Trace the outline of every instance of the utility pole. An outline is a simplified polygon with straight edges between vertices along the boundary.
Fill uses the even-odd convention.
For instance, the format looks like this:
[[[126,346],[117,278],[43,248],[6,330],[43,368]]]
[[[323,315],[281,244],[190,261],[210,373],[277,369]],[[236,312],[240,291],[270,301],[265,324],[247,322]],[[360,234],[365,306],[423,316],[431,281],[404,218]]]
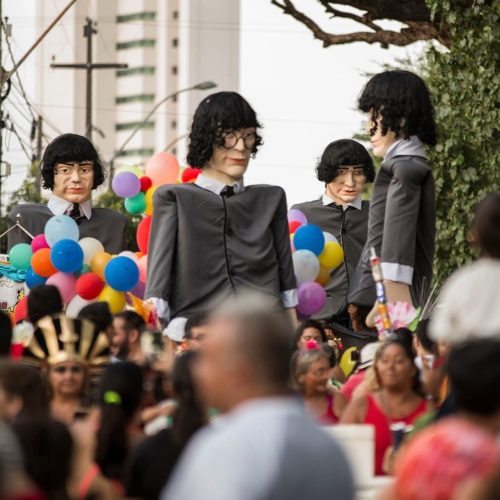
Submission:
[[[92,131],[92,78],[93,70],[100,69],[123,69],[128,68],[128,64],[108,63],[93,63],[92,44],[92,38],[94,34],[98,34],[93,22],[90,18],[87,18],[84,28],[83,36],[87,39],[87,63],[51,64],[51,68],[78,69],[86,69],[86,127],[85,136],[91,141]]]
[[[43,124],[42,116],[39,116],[37,122],[37,132],[36,155],[36,165],[35,184],[35,188],[38,195],[41,191],[41,174],[40,167],[42,156],[42,142],[43,128],[42,124]]]

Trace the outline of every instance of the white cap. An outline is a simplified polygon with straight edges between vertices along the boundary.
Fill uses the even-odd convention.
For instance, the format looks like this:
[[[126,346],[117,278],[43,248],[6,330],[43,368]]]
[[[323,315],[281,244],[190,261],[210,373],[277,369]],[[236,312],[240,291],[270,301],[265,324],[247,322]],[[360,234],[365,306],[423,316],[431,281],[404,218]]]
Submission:
[[[164,336],[168,336],[172,340],[176,342],[180,342],[184,339],[185,335],[185,327],[187,322],[187,318],[177,317],[170,321],[167,327],[162,332]]]

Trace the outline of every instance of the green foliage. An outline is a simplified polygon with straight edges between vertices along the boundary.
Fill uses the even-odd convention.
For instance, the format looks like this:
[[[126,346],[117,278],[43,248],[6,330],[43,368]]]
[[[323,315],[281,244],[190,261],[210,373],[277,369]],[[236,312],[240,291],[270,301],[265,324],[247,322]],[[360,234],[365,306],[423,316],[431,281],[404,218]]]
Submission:
[[[126,242],[125,249],[133,251],[137,251],[138,249],[136,241],[136,230],[139,223],[142,219],[142,217],[137,215],[132,215],[127,212],[124,207],[124,199],[119,197],[110,190],[98,196],[95,205],[97,207],[110,208],[127,216],[129,220],[127,224],[126,235]]]
[[[439,141],[430,158],[436,180],[437,210],[437,230],[435,272],[437,281],[441,282],[455,269],[470,261],[474,256],[474,252],[468,244],[468,232],[475,205],[489,192],[500,190],[500,75],[499,71],[500,47],[500,0],[475,0],[470,8],[464,8],[461,2],[454,0],[426,0],[434,15],[445,20],[450,30],[451,42],[449,52],[432,47],[428,50],[425,68],[425,76],[434,100],[439,134]]]

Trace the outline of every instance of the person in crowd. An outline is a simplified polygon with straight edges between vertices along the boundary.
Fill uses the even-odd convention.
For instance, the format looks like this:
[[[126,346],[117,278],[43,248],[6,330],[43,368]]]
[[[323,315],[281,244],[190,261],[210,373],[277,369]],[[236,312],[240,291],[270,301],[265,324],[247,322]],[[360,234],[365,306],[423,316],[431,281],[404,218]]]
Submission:
[[[394,484],[383,498],[403,500],[416,500],[422,498],[422,485],[425,485],[425,498],[429,500],[443,500],[459,498],[483,498],[472,494],[466,495],[472,482],[477,487],[484,486],[488,488],[490,482],[497,485],[500,471],[500,452],[497,438],[500,431],[500,366],[498,362],[500,354],[500,341],[496,339],[483,339],[470,341],[454,347],[449,354],[448,363],[448,373],[455,392],[457,412],[454,416],[442,420],[417,434],[402,450],[396,461],[396,475]]]
[[[333,438],[327,438],[314,421],[305,415],[301,404],[289,389],[289,367],[294,348],[291,338],[292,327],[289,316],[281,310],[272,308],[267,296],[255,296],[242,293],[216,310],[211,321],[205,344],[200,350],[195,370],[195,379],[206,407],[218,408],[223,414],[215,425],[204,428],[190,441],[162,495],[162,500],[208,500],[278,498],[297,499],[312,498],[319,500],[333,497],[340,500],[354,498],[352,475],[345,457],[339,446]]]
[[[162,430],[140,443],[132,455],[131,464],[127,474],[126,491],[128,497],[139,497],[148,500],[155,500],[159,498],[162,488],[167,481],[181,453],[194,433],[207,423],[207,415],[198,395],[193,379],[193,370],[197,355],[196,351],[191,350],[179,355],[176,359],[172,375],[173,393],[174,398],[177,403],[170,417],[171,423],[170,427]]]
[[[297,349],[302,350],[306,349],[309,342],[313,341],[319,344],[327,343],[327,336],[324,328],[321,322],[313,319],[307,319],[300,323],[296,330],[296,343]]]
[[[383,463],[388,460],[386,455],[391,445],[391,434],[390,425],[397,422],[410,425],[427,410],[427,403],[421,394],[418,374],[418,370],[414,363],[411,333],[405,329],[399,329],[378,348],[375,359],[374,368],[378,384],[381,389],[365,397],[354,398],[346,408],[341,422],[347,424],[372,424],[375,428],[375,475],[382,475],[386,473],[383,467]]]
[[[203,344],[206,336],[206,332],[209,318],[209,315],[206,313],[203,312],[195,314],[188,319],[185,326],[185,336],[186,348],[189,350],[196,350],[200,348]]]
[[[330,355],[319,343],[315,346],[309,345],[307,349],[297,351],[294,356],[292,363],[294,371],[293,376],[294,385],[298,392],[303,398],[307,413],[322,425],[330,425],[338,423],[346,406],[346,402],[341,393],[329,384],[331,376],[331,369]]]
[[[88,411],[90,391],[90,385],[102,367],[109,362],[109,345],[105,333],[99,331],[94,324],[86,320],[71,319],[63,314],[52,316],[47,316],[38,321],[33,337],[23,353],[24,362],[38,366],[43,366],[48,380],[50,399],[50,408],[52,416],[67,424],[71,424],[80,413]]]
[[[374,181],[375,173],[372,159],[365,148],[356,141],[349,139],[340,139],[332,142],[326,147],[316,168],[316,174],[319,181],[325,183],[325,191],[320,199],[298,204],[291,207],[304,213],[308,222],[319,226],[322,230],[335,236],[344,250],[343,264],[332,271],[326,288],[327,294],[327,304],[315,317],[335,322],[346,327],[350,326],[347,310],[348,305],[347,298],[349,283],[356,268],[366,241],[368,223],[369,203],[361,198],[366,183]]]
[[[140,365],[144,364],[145,358],[141,345],[141,333],[145,326],[145,321],[136,311],[127,310],[122,312],[115,314],[113,320],[113,330],[111,342],[111,354],[116,358],[122,361],[126,361],[133,362]]]
[[[297,303],[296,281],[293,269],[288,230],[286,196],[282,187],[262,185],[245,186],[244,177],[251,157],[255,156],[262,142],[256,113],[242,96],[234,92],[219,92],[209,96],[200,103],[194,115],[189,138],[188,163],[204,170],[194,183],[160,186],[154,196],[154,207],[148,254],[148,271],[145,298],[151,300],[159,316],[166,321],[177,316],[189,318],[192,314],[208,310],[213,302],[218,302],[247,287],[260,290],[285,308],[294,309]]]
[[[84,136],[68,133],[56,137],[45,149],[41,164],[42,187],[51,191],[48,204],[23,204],[15,206],[9,214],[9,223],[14,226],[19,214],[22,218],[22,225],[30,233],[35,236],[44,232],[46,222],[54,215],[67,215],[73,218],[79,225],[80,237],[94,237],[100,241],[108,253],[116,254],[124,249],[127,217],[111,209],[92,207],[91,193],[104,183],[104,166],[93,144]],[[30,243],[29,237],[19,228],[15,228],[8,233],[8,249],[18,243]]]
[[[78,319],[85,319],[90,321],[95,324],[98,330],[106,333],[106,334],[111,345],[113,334],[113,317],[107,302],[93,302],[83,307],[78,314]]]
[[[43,317],[62,313],[64,305],[58,288],[53,285],[40,285],[33,288],[28,295],[27,304],[27,316],[30,322],[34,325]]]
[[[0,419],[4,420],[11,423],[20,418],[30,417],[35,418],[46,416],[49,414],[49,408],[46,384],[44,382],[39,372],[33,367],[27,366],[13,362],[7,359],[0,359]]]
[[[474,219],[471,230],[471,240],[479,249],[481,255],[478,260],[457,270],[446,282],[441,292],[439,300],[439,306],[434,309],[429,329],[429,335],[436,341],[454,344],[475,338],[500,338],[500,295],[497,290],[500,282],[500,192],[495,192],[487,195],[476,207]],[[476,327],[481,324],[481,328]]]
[[[114,481],[119,489],[123,489],[124,478],[126,465],[132,451],[142,439],[144,435],[140,427],[140,408],[143,389],[143,373],[141,367],[134,363],[128,362],[110,364],[101,378],[98,389],[98,405],[100,416],[97,434],[96,462],[105,476]]]
[[[360,110],[368,114],[367,128],[374,155],[383,159],[374,183],[370,208],[367,240],[356,272],[350,284],[349,303],[372,307],[376,300],[376,293],[371,270],[369,250],[373,247],[380,258],[387,299],[390,303],[400,301],[418,306],[427,293],[432,276],[432,266],[435,244],[435,191],[433,175],[426,159],[425,145],[432,146],[436,144],[436,130],[432,105],[428,90],[422,79],[411,72],[399,70],[381,72],[371,78],[360,96],[358,106]],[[372,313],[367,320],[371,327],[374,319]]]
[[[0,310],[0,357],[4,356],[8,356],[10,353],[10,348],[12,340],[12,324],[9,316],[4,312]]]
[[[24,467],[28,476],[42,494],[41,498],[49,500],[69,500],[70,498],[67,486],[72,472],[73,442],[70,432],[64,424],[45,415],[45,417],[32,417],[20,419],[14,423],[12,427],[22,449]]]

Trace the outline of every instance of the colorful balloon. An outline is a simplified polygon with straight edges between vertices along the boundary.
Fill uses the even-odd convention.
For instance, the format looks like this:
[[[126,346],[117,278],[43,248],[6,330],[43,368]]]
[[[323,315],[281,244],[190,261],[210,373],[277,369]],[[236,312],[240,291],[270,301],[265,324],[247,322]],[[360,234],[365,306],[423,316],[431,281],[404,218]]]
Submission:
[[[319,256],[319,261],[322,266],[332,269],[336,268],[342,264],[344,257],[344,253],[342,247],[336,242],[327,242],[324,247],[323,251]]]
[[[288,223],[289,229],[289,234],[294,234],[299,227],[303,225],[301,222],[297,221],[291,221]]]
[[[151,188],[153,184],[151,178],[147,176],[142,176],[140,179],[140,183],[141,187],[140,190],[144,193],[145,193]]]
[[[139,278],[142,283],[146,283],[147,273],[147,265],[148,257],[149,256],[145,255],[139,259],[139,261],[138,265],[140,274]]]
[[[322,265],[320,265],[320,269],[315,281],[317,283],[324,287],[327,285],[330,279],[331,274],[331,270],[327,268]]]
[[[131,214],[136,215],[141,214],[145,211],[147,206],[145,197],[145,193],[140,192],[134,196],[130,198],[126,198],[124,203],[126,211]]]
[[[298,228],[295,233],[293,242],[296,249],[299,250],[303,249],[312,251],[316,255],[320,255],[324,248],[325,240],[323,233],[319,227],[313,224],[305,224]]]
[[[84,263],[81,268],[76,274],[78,275],[76,276],[80,276],[87,273],[91,272],[90,266]]]
[[[85,237],[78,241],[83,251],[84,255],[84,263],[89,265],[94,255],[98,253],[105,252],[104,247],[100,241],[94,238],[90,237]]]
[[[118,196],[125,198],[129,198],[134,196],[141,191],[141,183],[138,177],[134,173],[130,172],[123,172],[114,176],[112,182],[112,189],[114,193]]]
[[[57,272],[57,270],[52,263],[50,256],[51,248],[42,248],[34,253],[31,260],[31,265],[33,272],[42,277],[49,277]]]
[[[54,285],[60,292],[63,303],[66,304],[70,302],[72,298],[76,295],[76,278],[74,274],[61,272],[57,272],[49,277],[46,282],[47,285]]]
[[[68,304],[65,312],[67,317],[73,318],[77,318],[81,310],[87,305],[91,303],[91,301],[86,300],[79,296],[80,295],[75,295]]]
[[[98,297],[105,285],[101,278],[97,274],[90,272],[82,275],[77,279],[75,287],[76,293],[82,298],[86,300],[92,300]]]
[[[112,258],[110,254],[106,252],[99,252],[93,256],[90,263],[91,271],[99,276],[103,281],[105,280],[104,275],[105,268],[108,263]]]
[[[32,249],[30,244],[24,243],[18,243],[12,247],[9,253],[9,261],[12,266],[17,269],[22,270],[27,270],[30,268],[30,264],[33,253]]]
[[[131,259],[137,264],[139,259],[135,253],[131,251],[123,251],[118,254],[118,256],[120,256],[127,257]]]
[[[105,286],[99,295],[97,301],[106,302],[109,306],[111,314],[116,314],[122,311],[124,307],[126,302],[124,293],[115,290],[109,286]]]
[[[149,237],[151,228],[152,216],[147,216],[139,223],[137,228],[136,235],[136,240],[139,250],[145,254],[147,254],[148,250]]]
[[[145,289],[145,284],[139,280],[136,286],[131,290],[130,291],[131,294],[141,299],[145,298],[144,297]]]
[[[27,319],[27,296],[23,296],[18,302],[15,307],[14,312],[14,319],[15,323],[18,323],[22,321]]]
[[[292,209],[290,210],[289,210],[287,215],[288,219],[289,222],[296,221],[300,222],[303,225],[307,224],[307,219],[305,215],[300,210],[296,209]]]
[[[320,267],[317,256],[309,250],[298,250],[292,254],[294,271],[297,279],[297,283],[300,284],[314,281],[319,273]]]
[[[182,182],[185,183],[194,182],[200,174],[201,174],[202,170],[198,168],[194,168],[189,166],[187,166],[182,173],[181,178]]]
[[[50,256],[54,267],[60,271],[66,273],[73,273],[79,271],[83,264],[84,253],[78,242],[73,240],[63,239],[53,245]]]
[[[26,280],[26,284],[31,290],[35,287],[40,285],[45,284],[47,278],[40,276],[34,272],[32,268],[29,268],[26,273],[25,282]]]
[[[79,229],[77,223],[71,217],[64,215],[58,215],[50,218],[45,226],[44,232],[47,243],[52,247],[58,240],[67,239],[78,241],[79,235]]]
[[[325,239],[325,243],[332,242],[339,243],[336,237],[332,234],[328,232],[323,232],[323,234]]]
[[[104,272],[106,283],[115,290],[126,292],[124,291],[129,291],[136,286],[139,280],[139,269],[137,264],[130,258],[122,256],[118,256],[111,259],[106,266]]]
[[[148,177],[150,177],[154,184],[158,186],[166,184],[175,184],[179,175],[179,164],[175,156],[165,152],[160,152],[153,155],[146,164],[145,172]]]
[[[145,197],[146,203],[146,207],[145,212],[144,210],[145,215],[149,215],[149,216],[153,214],[153,208],[154,208],[153,204],[154,194],[156,191],[158,186],[153,186],[146,192]]]
[[[310,283],[304,283],[299,286],[297,291],[298,295],[298,301],[297,310],[305,316],[311,316],[322,310],[326,303],[326,293],[323,287],[317,283],[314,282]]]
[[[42,248],[49,248],[49,244],[47,242],[44,234],[40,234],[36,236],[35,236],[31,242],[31,246],[33,253]]]

